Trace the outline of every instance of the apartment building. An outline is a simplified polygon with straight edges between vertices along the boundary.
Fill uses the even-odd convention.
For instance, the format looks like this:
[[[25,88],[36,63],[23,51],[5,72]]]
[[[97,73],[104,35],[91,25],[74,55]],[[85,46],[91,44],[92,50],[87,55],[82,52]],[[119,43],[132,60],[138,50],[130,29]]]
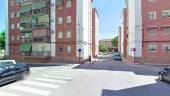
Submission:
[[[98,36],[99,30],[98,26],[99,28],[99,16],[96,8],[93,8],[92,11],[92,27],[93,25],[92,30],[92,56],[94,57],[98,56],[99,50],[99,46],[98,48],[99,44],[99,41]]]
[[[121,42],[119,49],[121,49],[121,52],[126,59],[133,61],[137,63],[142,63],[151,64],[149,63],[156,64],[170,64],[170,58],[169,60],[170,52],[170,7],[169,5],[170,1],[168,0],[125,0],[126,6],[123,10],[121,18],[122,18],[121,23],[120,30]]]
[[[88,57],[93,55],[92,52],[93,47],[98,45],[96,41],[93,46],[93,37],[96,38],[96,36],[91,36],[97,34],[98,31],[93,29],[98,27],[98,18],[96,15],[93,19],[93,7],[92,6],[93,0],[6,0],[7,10],[7,19],[6,17],[7,25],[7,30],[6,55],[11,59],[15,59],[19,61],[29,62],[34,63],[34,62],[43,63],[63,61],[66,62],[73,62],[77,63],[80,59],[82,62],[88,58]],[[91,21],[95,18],[94,22]]]

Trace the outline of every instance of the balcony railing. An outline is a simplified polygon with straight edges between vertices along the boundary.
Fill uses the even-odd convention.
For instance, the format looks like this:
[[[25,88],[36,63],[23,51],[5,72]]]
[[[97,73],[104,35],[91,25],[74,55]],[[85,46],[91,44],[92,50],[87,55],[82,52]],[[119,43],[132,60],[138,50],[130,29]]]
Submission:
[[[50,56],[50,53],[52,52],[48,51],[32,51],[31,55],[34,56]]]
[[[23,43],[31,43],[32,41],[32,39],[28,38],[22,38],[21,41]]]
[[[33,37],[33,41],[34,43],[38,42],[42,42],[49,43],[51,41],[50,36],[40,37],[36,36],[38,37]]]
[[[49,23],[35,23],[37,24],[33,24],[33,28],[44,28],[45,26],[45,28],[49,27]]]

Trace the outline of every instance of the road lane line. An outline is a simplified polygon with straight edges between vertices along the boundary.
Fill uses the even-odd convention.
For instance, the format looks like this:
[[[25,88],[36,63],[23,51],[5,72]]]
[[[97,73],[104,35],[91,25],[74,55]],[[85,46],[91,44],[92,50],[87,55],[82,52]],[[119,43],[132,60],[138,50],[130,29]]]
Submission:
[[[67,80],[71,80],[73,77],[60,76],[58,76],[52,75],[54,76],[50,75],[42,75],[42,77],[50,78],[61,79]]]
[[[8,88],[13,89],[19,91],[30,93],[43,96],[47,96],[52,92],[44,90],[40,89],[33,88],[24,86],[23,88],[23,86],[15,85]],[[30,94],[30,96],[31,96],[31,95]]]
[[[49,88],[59,88],[59,86],[57,85],[45,83],[38,82],[32,81],[26,81],[22,82],[23,84],[32,85],[44,87]]]
[[[0,95],[1,96],[19,96],[21,95],[17,95],[12,93],[6,92],[2,92],[1,90]]]
[[[57,83],[62,83],[63,84],[68,82],[63,80],[58,80],[45,78],[33,78],[36,80],[48,82]]]

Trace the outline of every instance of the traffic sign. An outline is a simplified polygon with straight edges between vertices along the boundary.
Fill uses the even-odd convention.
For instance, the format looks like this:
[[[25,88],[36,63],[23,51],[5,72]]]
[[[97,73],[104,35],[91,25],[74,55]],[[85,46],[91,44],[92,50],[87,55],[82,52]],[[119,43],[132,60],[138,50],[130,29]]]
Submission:
[[[82,52],[82,49],[80,48],[79,47],[78,52]]]
[[[135,52],[136,50],[136,48],[131,48],[133,49],[131,50]]]

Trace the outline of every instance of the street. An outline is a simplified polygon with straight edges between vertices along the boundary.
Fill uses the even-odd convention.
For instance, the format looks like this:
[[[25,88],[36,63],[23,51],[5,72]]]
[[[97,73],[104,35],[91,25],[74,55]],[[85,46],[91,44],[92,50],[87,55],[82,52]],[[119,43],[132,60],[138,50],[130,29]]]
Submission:
[[[112,55],[105,55],[99,57],[94,64],[71,65],[57,66],[47,66],[31,67],[31,73],[29,77],[25,80],[12,83],[1,87],[0,90],[0,96],[170,96],[170,84],[165,83],[158,80],[157,81],[157,76],[156,76],[159,69],[161,69],[160,67],[140,65],[125,64],[119,61],[113,61],[112,59]]]

